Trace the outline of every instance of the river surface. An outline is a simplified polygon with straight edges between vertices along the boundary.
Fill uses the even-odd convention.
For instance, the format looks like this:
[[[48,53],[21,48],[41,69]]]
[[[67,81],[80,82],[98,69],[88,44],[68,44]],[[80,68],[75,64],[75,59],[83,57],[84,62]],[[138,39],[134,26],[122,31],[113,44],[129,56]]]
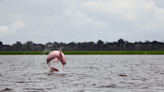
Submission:
[[[164,92],[164,55],[66,55],[67,62],[64,71],[62,71],[62,66],[60,62],[55,63],[51,63],[53,67],[54,67],[60,70],[60,72],[51,73],[47,72],[49,71],[48,65],[47,67],[46,62],[47,55],[0,55],[0,92]]]

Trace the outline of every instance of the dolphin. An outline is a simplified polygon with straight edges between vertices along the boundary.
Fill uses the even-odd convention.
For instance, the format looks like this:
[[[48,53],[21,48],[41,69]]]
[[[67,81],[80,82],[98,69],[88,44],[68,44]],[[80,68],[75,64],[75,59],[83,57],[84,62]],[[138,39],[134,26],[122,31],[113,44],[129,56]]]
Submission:
[[[65,56],[61,50],[60,48],[59,50],[55,50],[49,53],[47,59],[47,66],[48,64],[50,68],[50,72],[56,71],[60,71],[59,70],[51,66],[50,63],[51,60],[54,59],[53,62],[54,63],[55,62],[59,62],[60,60],[63,66],[63,69],[64,71],[64,67],[66,63],[66,59]]]

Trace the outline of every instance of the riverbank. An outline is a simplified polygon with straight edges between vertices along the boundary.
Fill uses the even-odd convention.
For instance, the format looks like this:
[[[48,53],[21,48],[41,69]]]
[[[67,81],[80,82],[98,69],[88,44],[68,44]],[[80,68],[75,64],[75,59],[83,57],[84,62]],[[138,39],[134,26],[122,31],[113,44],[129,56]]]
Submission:
[[[146,55],[144,54],[149,55],[164,55],[164,51],[63,51],[64,54],[69,55]],[[39,51],[0,51],[0,55],[45,55],[49,54],[49,52]]]

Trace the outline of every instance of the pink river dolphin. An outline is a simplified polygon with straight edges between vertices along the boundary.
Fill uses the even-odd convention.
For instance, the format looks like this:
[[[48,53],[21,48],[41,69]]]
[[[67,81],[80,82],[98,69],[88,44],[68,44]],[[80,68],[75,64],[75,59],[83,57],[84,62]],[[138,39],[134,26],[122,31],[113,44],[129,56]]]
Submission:
[[[63,71],[64,69],[64,65],[66,64],[66,60],[65,56],[61,50],[60,48],[58,52],[58,50],[53,50],[55,51],[50,52],[47,58],[47,64],[48,64],[50,68],[50,72],[56,71],[60,71],[59,70],[51,66],[50,63],[51,60],[54,59],[53,62],[57,62],[61,61],[61,62],[63,66]]]

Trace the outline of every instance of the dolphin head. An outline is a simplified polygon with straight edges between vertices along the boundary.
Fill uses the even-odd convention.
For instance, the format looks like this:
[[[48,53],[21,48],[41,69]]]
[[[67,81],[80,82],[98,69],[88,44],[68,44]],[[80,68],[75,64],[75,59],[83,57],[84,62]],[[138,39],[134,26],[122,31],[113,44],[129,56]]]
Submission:
[[[59,71],[59,70],[53,67],[51,67],[50,70],[50,72]]]

